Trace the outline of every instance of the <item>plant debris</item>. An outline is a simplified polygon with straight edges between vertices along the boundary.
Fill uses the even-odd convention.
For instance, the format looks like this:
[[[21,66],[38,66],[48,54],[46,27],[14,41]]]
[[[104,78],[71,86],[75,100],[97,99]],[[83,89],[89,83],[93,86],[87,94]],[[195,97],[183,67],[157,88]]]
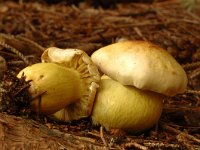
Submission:
[[[105,9],[98,5],[98,8],[93,7],[90,2],[82,1],[68,4],[61,2],[50,3],[23,1],[16,2],[12,1],[0,2],[0,55],[6,60],[6,70],[0,83],[1,109],[12,115],[0,113],[0,149],[14,149],[18,148],[25,149],[109,149],[138,149],[142,150],[151,149],[168,149],[177,150],[181,149],[196,150],[200,149],[200,61],[200,20],[198,11],[194,13],[186,10],[173,0],[149,4],[145,3],[116,3],[114,7]],[[47,117],[34,121],[30,107],[30,99],[28,91],[29,82],[24,82],[24,77],[21,81],[14,76],[27,65],[39,62],[42,53],[46,47],[54,46],[62,48],[75,48],[84,50],[90,55],[94,51],[103,46],[119,41],[128,39],[141,40],[148,40],[159,45],[164,48],[169,52],[181,63],[187,74],[189,79],[188,90],[184,93],[171,98],[165,104],[162,116],[157,125],[151,129],[143,133],[136,135],[132,135],[116,129],[107,132],[103,127],[96,127],[91,124],[90,118],[83,119],[67,123],[55,121]],[[27,116],[28,113],[28,119],[14,116],[13,115]],[[2,98],[7,101],[2,102]]]
[[[20,79],[17,78],[15,73],[10,71],[6,71],[3,77],[1,84],[1,92],[0,111],[2,112],[6,112],[11,115],[23,116],[27,116],[31,114],[32,112],[30,105],[31,99],[30,95],[28,91],[29,86],[30,86],[29,82],[25,81],[25,76],[24,76]]]

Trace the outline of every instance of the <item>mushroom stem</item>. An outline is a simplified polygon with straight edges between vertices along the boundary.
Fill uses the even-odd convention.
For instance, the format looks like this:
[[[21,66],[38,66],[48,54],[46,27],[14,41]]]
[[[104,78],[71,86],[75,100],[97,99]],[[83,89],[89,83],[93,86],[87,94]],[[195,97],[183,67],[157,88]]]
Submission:
[[[32,108],[36,113],[39,109],[41,114],[51,114],[65,107],[70,104],[75,102],[79,100],[82,95],[82,91],[80,75],[79,74],[76,70],[58,65],[54,63],[40,63],[27,67],[20,71],[20,73],[16,77],[21,78],[24,74],[26,78],[26,81],[31,81],[29,91],[32,98],[32,102],[31,103]]]
[[[113,80],[107,77],[103,76],[103,77],[100,83],[100,87],[96,96],[92,114],[92,119],[94,124],[100,124],[104,126],[108,129],[116,128],[118,129],[122,129],[129,132],[134,132],[134,133],[146,130],[156,124],[160,117],[162,112],[163,106],[163,101],[165,96],[154,92],[141,90],[136,88],[132,86],[125,86],[116,81]]]

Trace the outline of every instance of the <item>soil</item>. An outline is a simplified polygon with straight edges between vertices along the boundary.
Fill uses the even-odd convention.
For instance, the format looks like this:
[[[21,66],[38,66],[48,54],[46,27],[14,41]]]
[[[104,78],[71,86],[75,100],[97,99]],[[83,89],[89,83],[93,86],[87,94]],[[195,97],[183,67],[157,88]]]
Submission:
[[[0,54],[3,58],[0,59],[0,99],[1,103],[0,124],[0,149],[4,150],[9,149],[106,149],[136,149],[145,150],[149,149],[196,150],[200,149],[200,42],[200,12],[198,8],[192,9],[187,9],[181,4],[174,0],[151,2],[144,1],[141,3],[132,2],[128,1],[119,3],[111,1],[102,4],[103,1],[96,1],[95,5],[92,1],[70,1],[70,4],[63,1],[20,1],[5,1],[0,2]],[[165,103],[163,113],[157,125],[141,134],[135,135],[116,129],[115,130],[107,131],[102,127],[92,125],[90,118],[86,118],[68,123],[55,121],[48,117],[33,113],[29,108],[30,103],[21,103],[21,100],[29,100],[30,96],[28,95],[27,90],[29,83],[22,80],[18,80],[15,76],[20,70],[29,65],[40,62],[40,57],[45,48],[53,46],[64,48],[73,48],[82,49],[89,55],[99,48],[122,40],[143,40],[150,41],[166,49],[184,68],[188,76],[189,81],[187,91],[184,93],[173,97]],[[6,105],[9,103],[13,106],[11,108]],[[2,103],[4,99],[8,103]]]

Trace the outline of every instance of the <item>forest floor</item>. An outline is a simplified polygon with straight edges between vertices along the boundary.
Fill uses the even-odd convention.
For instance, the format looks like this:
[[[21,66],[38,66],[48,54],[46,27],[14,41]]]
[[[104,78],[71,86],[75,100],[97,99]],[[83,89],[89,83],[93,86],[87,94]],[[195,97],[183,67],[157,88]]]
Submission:
[[[21,1],[17,2],[10,1],[0,2],[0,55],[6,60],[7,68],[7,72],[11,72],[15,75],[26,66],[40,61],[40,57],[45,48],[52,46],[63,48],[75,48],[83,50],[90,55],[99,48],[112,43],[122,40],[147,40],[157,44],[166,49],[184,68],[188,76],[189,81],[187,91],[183,94],[175,96],[165,103],[163,113],[157,125],[151,129],[141,134],[137,135],[121,132],[123,131],[110,132],[100,127],[92,125],[89,117],[81,120],[68,123],[51,121],[49,118],[39,116],[31,117],[17,115],[11,112],[4,112],[0,113],[0,149],[4,150],[9,149],[89,149],[138,149],[142,150],[153,149],[164,149],[177,150],[181,149],[196,150],[200,149],[200,46],[200,18],[198,13],[192,13],[182,8],[178,3],[171,1],[150,4],[140,3],[121,3],[111,8],[95,8],[83,2],[78,5],[66,5],[64,2],[51,4],[35,2],[25,2]],[[0,84],[14,82],[15,79],[6,74]],[[0,89],[0,96],[6,90],[11,90],[12,93],[13,88],[3,87],[8,89]]]

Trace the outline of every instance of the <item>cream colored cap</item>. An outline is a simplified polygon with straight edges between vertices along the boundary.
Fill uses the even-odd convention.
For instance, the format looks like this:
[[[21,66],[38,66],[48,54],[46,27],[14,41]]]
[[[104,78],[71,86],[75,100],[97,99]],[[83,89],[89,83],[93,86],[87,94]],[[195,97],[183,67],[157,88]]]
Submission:
[[[105,47],[101,48],[93,53],[91,57],[93,61],[98,67],[101,71],[113,79],[118,81],[124,85],[131,85],[143,90],[147,90],[152,91],[163,94],[169,96],[173,96],[177,94],[182,93],[186,90],[188,80],[185,72],[181,66],[167,51],[156,45],[149,42],[143,41],[125,41],[109,45]]]
[[[82,96],[79,101],[68,106],[55,113],[54,115],[57,119],[65,121],[77,120],[84,117],[88,117],[91,113],[93,106],[93,104],[97,89],[99,85],[100,79],[100,75],[96,66],[92,61],[91,59],[84,51],[76,49],[60,49],[55,47],[51,47],[51,48],[46,49],[42,55],[42,62],[53,62],[68,68],[72,68],[78,72],[79,72],[81,80],[82,88]]]

